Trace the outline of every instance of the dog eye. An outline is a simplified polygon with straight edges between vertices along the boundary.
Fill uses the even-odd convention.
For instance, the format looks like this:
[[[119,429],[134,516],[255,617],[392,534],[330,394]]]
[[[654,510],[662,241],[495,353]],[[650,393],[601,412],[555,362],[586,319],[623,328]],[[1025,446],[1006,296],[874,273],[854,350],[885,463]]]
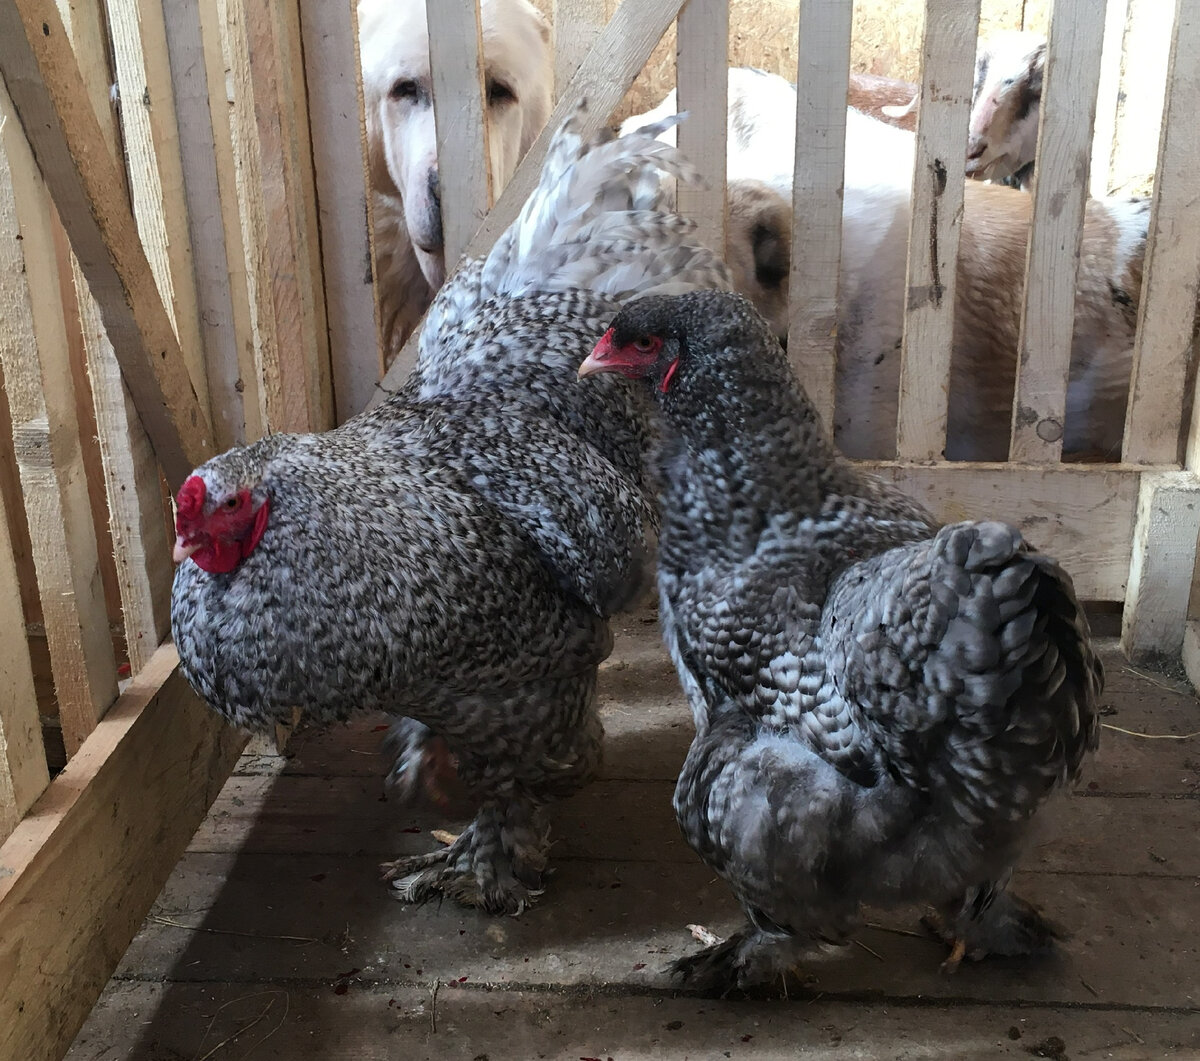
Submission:
[[[399,79],[393,83],[389,92],[389,99],[396,100],[410,99],[414,100],[418,98],[420,93],[419,86],[415,80],[409,79]]]
[[[499,105],[516,102],[516,95],[508,85],[500,81],[489,79],[487,83],[487,96],[489,105]]]

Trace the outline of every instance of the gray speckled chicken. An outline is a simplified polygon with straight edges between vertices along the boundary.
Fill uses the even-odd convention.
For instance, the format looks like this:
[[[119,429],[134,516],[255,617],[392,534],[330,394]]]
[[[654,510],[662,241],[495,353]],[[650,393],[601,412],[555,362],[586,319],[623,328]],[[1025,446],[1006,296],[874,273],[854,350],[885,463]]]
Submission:
[[[197,469],[178,493],[172,623],[184,675],[212,707],[238,725],[264,729],[299,705],[316,721],[336,721],[363,709],[398,715],[396,775],[419,775],[433,747],[446,746],[481,809],[453,845],[384,867],[402,897],[416,902],[441,894],[495,912],[518,912],[540,891],[550,842],[541,807],[587,782],[598,766],[602,733],[595,698],[597,666],[612,649],[606,616],[626,602],[646,577],[655,512],[642,476],[647,412],[629,384],[616,378],[599,394],[580,392],[573,375],[604,325],[633,294],[729,284],[725,266],[692,238],[688,222],[659,211],[659,170],[689,180],[695,173],[676,152],[653,140],[660,127],[615,141],[609,134],[584,144],[577,114],[556,134],[534,195],[485,261],[468,264],[439,292],[421,338],[419,364],[400,394],[333,431],[310,435],[278,435],[216,457]]]
[[[1033,816],[1054,789],[1077,776],[1085,753],[1096,746],[1102,673],[1068,575],[1003,522],[967,522],[940,527],[919,504],[838,459],[774,336],[747,301],[735,295],[704,292],[635,302],[623,310],[580,370],[580,376],[613,371],[648,382],[664,418],[659,579],[663,632],[693,710],[697,731],[676,788],[675,811],[688,843],[733,887],[750,923],[733,937],[676,963],[676,971],[703,990],[718,993],[772,979],[821,942],[846,940],[862,904],[928,903],[949,943],[951,969],[965,956],[1030,953],[1051,944],[1056,928],[1005,888]]]

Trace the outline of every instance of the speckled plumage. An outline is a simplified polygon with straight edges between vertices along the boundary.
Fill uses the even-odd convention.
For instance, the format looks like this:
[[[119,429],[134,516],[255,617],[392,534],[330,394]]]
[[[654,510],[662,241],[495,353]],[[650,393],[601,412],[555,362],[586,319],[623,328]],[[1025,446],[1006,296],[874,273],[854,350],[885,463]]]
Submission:
[[[278,435],[212,459],[195,472],[207,484],[206,514],[243,488],[270,504],[268,526],[256,548],[228,575],[210,574],[186,559],[176,573],[171,616],[184,674],[210,705],[240,726],[265,728],[299,704],[316,721],[336,721],[362,709],[397,714],[397,776],[421,770],[421,749],[439,737],[457,757],[459,774],[482,804],[479,815],[453,846],[389,866],[402,896],[416,901],[441,893],[494,911],[518,912],[540,888],[549,844],[540,806],[588,781],[599,765],[601,733],[595,702],[596,667],[612,648],[606,616],[627,602],[645,577],[655,512],[644,482],[647,411],[624,380],[584,391],[572,378],[597,334],[634,293],[729,283],[724,265],[690,236],[690,225],[658,211],[658,169],[688,178],[693,171],[649,134],[582,143],[575,116],[555,136],[539,187],[486,262],[467,263],[442,289],[424,326],[418,366],[400,393],[334,431],[313,435]]]
[[[1102,673],[1068,575],[1003,522],[962,523],[941,527],[916,501],[839,460],[769,328],[744,299],[715,292],[634,302],[613,323],[613,347],[656,335],[666,341],[647,377],[664,416],[659,577],[663,631],[695,715],[697,732],[675,791],[676,814],[688,842],[733,888],[751,923],[743,933],[679,963],[677,970],[703,989],[718,992],[770,979],[819,942],[845,940],[862,904],[929,903],[968,956],[1026,953],[1047,944],[1056,931],[1004,887],[1036,810],[1057,786],[1077,776],[1083,756],[1097,744]],[[665,393],[660,384],[675,357],[679,360]]]

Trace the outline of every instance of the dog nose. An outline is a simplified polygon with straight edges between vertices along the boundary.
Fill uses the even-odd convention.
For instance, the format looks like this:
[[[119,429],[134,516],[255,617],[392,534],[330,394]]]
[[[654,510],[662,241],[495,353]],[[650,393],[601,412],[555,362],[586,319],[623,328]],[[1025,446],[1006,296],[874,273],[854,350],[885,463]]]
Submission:
[[[440,189],[440,181],[438,169],[430,169],[427,181],[431,210],[432,234],[436,240],[436,246],[427,249],[440,249],[443,245],[443,221],[441,212]]]

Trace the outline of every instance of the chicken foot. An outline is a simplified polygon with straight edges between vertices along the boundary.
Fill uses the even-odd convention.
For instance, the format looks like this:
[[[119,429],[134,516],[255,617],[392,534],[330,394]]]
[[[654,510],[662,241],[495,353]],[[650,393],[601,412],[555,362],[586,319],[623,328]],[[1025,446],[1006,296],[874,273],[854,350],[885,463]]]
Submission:
[[[1020,956],[1043,953],[1051,949],[1056,939],[1067,938],[1063,927],[1045,917],[1038,908],[1005,890],[1003,884],[990,883],[969,888],[961,903],[948,905],[940,911],[930,911],[921,919],[924,926],[952,947],[950,953],[941,966],[942,972],[953,973],[964,958],[976,962],[988,956]]]
[[[479,907],[489,913],[519,914],[541,894],[549,849],[549,831],[539,807],[528,799],[518,798],[504,803],[486,802],[476,817],[449,846],[421,855],[403,857],[381,865],[384,879],[390,881],[399,900],[419,904],[436,897],[448,897],[464,905]]]

